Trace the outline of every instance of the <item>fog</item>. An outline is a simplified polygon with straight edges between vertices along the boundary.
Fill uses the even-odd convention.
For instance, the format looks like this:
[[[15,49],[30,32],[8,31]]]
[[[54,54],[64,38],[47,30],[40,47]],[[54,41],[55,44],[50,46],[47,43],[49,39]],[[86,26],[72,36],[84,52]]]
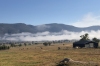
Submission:
[[[100,39],[99,33],[100,35],[100,30],[96,31],[89,31],[91,32],[86,31],[76,32],[72,32],[65,30],[60,31],[62,32],[59,32],[55,33],[57,32],[51,33],[47,31],[39,33],[34,34],[26,32],[15,34],[10,34],[12,35],[6,34],[5,33],[4,37],[0,37],[1,40],[5,40],[16,41],[37,41],[50,40],[48,41],[55,40],[65,40],[63,39],[74,40],[75,39],[76,40],[80,39],[80,35],[82,35],[86,33],[90,34],[89,35],[89,38],[92,39],[94,37],[98,37],[96,38]]]

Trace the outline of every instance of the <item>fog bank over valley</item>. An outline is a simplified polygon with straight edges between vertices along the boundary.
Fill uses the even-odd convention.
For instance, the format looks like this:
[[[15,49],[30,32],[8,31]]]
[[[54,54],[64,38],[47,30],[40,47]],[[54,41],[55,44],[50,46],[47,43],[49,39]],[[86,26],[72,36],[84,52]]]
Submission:
[[[92,31],[85,31],[77,32],[73,32],[65,30],[63,30],[59,32],[50,32],[48,31],[35,33],[35,34],[27,32],[18,33],[14,34],[7,34],[7,33],[2,37],[0,37],[0,40],[4,40],[17,41],[39,41],[50,40],[48,41],[57,40],[66,40],[64,39],[71,40],[79,40],[81,35],[86,34],[84,33],[88,33],[89,34],[89,38],[92,39],[94,37],[98,38],[99,40],[100,38],[99,34],[100,36],[100,30],[96,31],[90,30]]]

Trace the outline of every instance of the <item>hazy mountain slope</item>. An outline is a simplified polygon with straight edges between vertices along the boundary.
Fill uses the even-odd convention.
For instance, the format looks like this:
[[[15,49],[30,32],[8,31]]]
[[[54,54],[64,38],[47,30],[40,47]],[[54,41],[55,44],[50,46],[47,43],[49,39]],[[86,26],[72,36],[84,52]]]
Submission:
[[[22,23],[18,23],[16,24],[0,24],[0,34],[5,34],[6,33],[10,34],[15,33],[28,32],[32,32],[30,33],[35,32],[35,29],[33,25],[32,27]]]
[[[83,28],[75,27],[70,25],[60,24],[55,23],[42,25],[35,26],[31,25],[27,25],[23,23],[9,24],[5,24],[1,23],[0,26],[0,34],[2,35],[6,33],[11,34],[16,33],[27,32],[34,33],[47,31],[52,32],[60,32],[62,30],[66,30],[75,32],[79,32],[83,30],[84,31],[88,30],[87,31],[93,30],[96,31],[96,30],[100,30],[100,26],[94,26]]]

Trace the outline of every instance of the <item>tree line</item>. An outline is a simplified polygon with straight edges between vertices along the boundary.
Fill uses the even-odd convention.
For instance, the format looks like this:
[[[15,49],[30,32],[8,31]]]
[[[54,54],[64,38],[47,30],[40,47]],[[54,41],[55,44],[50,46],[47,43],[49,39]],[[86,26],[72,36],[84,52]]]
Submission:
[[[80,41],[83,40],[91,40],[89,38],[89,34],[87,32],[86,34],[79,36],[81,37]],[[98,38],[94,37],[93,39],[92,37],[92,41],[99,43],[100,41]]]

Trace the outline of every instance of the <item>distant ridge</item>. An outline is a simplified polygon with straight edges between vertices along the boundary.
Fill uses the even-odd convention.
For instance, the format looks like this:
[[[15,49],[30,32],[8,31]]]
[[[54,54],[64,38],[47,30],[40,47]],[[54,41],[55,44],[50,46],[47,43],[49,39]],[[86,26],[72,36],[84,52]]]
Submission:
[[[71,31],[76,32],[85,31],[89,31],[94,30],[95,31],[100,30],[100,26],[92,26],[83,28],[77,27],[70,25],[61,24],[55,23],[40,25],[36,26],[32,25],[28,25],[23,23],[18,23],[12,24],[0,23],[0,35],[3,35],[7,33],[10,34],[20,33],[25,32],[35,33],[47,31],[52,32],[59,32],[63,30]]]

